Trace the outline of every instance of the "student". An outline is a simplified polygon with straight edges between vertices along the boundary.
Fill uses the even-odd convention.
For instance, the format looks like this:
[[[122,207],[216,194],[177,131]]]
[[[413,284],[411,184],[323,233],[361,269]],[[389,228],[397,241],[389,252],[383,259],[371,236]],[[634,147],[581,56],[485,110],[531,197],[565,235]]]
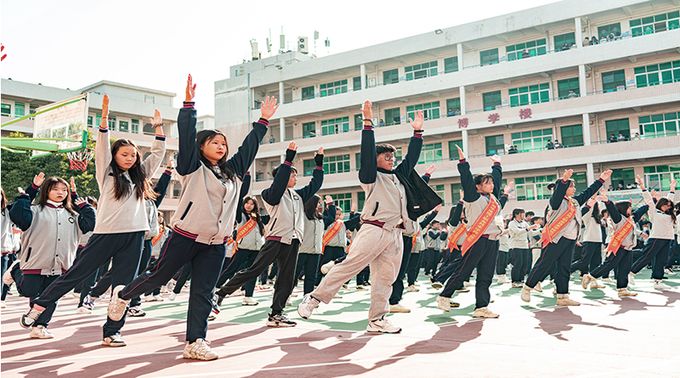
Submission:
[[[649,191],[645,189],[644,182],[638,175],[636,179],[638,185],[642,190],[643,199],[649,208],[648,214],[651,222],[651,233],[644,250],[643,256],[634,262],[630,272],[633,277],[654,259],[651,279],[654,279],[654,288],[661,291],[670,289],[669,286],[663,283],[664,268],[667,262],[672,240],[675,238],[676,216],[674,212],[674,205],[671,199],[675,194],[676,180],[671,180],[670,187],[669,198],[660,198],[655,204]]]
[[[507,267],[510,262],[510,235],[507,226],[510,220],[503,220],[503,229],[499,237],[499,248],[497,256],[496,265],[496,273],[497,283],[502,284],[507,283]]]
[[[591,272],[583,275],[582,280],[582,286],[585,290],[592,281],[613,269],[616,275],[618,296],[621,298],[626,297],[636,296],[637,293],[630,292],[627,288],[630,279],[628,279],[632,261],[632,250],[635,245],[635,223],[639,221],[643,214],[647,212],[649,208],[648,205],[642,206],[633,213],[631,203],[627,201],[622,201],[615,204],[608,200],[607,196],[603,194],[597,198],[604,202],[614,224],[614,233],[610,242],[607,247],[607,257],[605,261]]]
[[[437,266],[436,265],[438,251],[439,253],[441,226],[438,220],[433,220],[425,230],[424,238],[426,246],[426,250],[424,252],[424,257],[423,266],[425,275],[431,278],[435,275]]]
[[[549,202],[550,210],[546,218],[547,223],[542,233],[542,240],[543,252],[529,274],[521,293],[521,299],[526,302],[530,302],[530,291],[547,276],[557,263],[557,272],[555,279],[558,306],[577,306],[581,303],[569,298],[569,280],[573,251],[582,223],[581,213],[578,208],[594,195],[611,176],[612,170],[605,170],[596,181],[580,194],[574,195],[576,191],[574,182],[571,178],[574,169],[567,169],[558,181]]]
[[[602,247],[603,243],[601,224],[601,215],[598,200],[594,197],[589,199],[585,206],[581,209],[584,228],[581,235],[582,253],[581,258],[571,264],[571,273],[579,269],[582,277],[601,264]],[[604,288],[604,286],[600,285],[596,279],[590,280],[590,288],[595,289]]]
[[[346,235],[347,231],[355,231],[359,225],[360,219],[359,215],[355,211],[351,211],[348,220],[343,221],[343,213],[342,209],[334,205],[330,196],[327,196],[326,209],[323,216],[333,220],[326,225],[326,229],[322,238],[322,248],[323,252],[322,259],[324,270],[326,272],[334,266],[336,262],[343,261],[347,257],[346,249],[348,242]],[[368,275],[361,273],[357,275],[357,290],[363,290],[368,280]],[[316,279],[317,285],[322,279],[324,273],[320,268]],[[329,256],[334,258],[327,262]],[[330,204],[327,199],[330,199]]]
[[[359,178],[362,189],[367,193],[362,214],[362,225],[352,243],[347,259],[342,263],[333,268],[316,289],[304,297],[298,308],[299,315],[304,319],[309,318],[320,302],[329,303],[345,282],[368,265],[372,271],[371,302],[369,310],[367,332],[399,333],[402,329],[391,324],[384,316],[390,311],[388,302],[392,289],[392,285],[398,274],[402,255],[402,232],[405,223],[410,219],[416,219],[441,203],[441,199],[427,185],[414,170],[422,147],[423,117],[422,111],[418,111],[415,120],[410,122],[414,132],[409,144],[408,153],[400,164],[394,169],[396,148],[390,145],[382,144],[376,146],[372,120],[373,115],[371,101],[365,101],[362,108],[363,126],[361,148],[361,167],[359,171]]]
[[[29,305],[33,307],[35,299],[61,275],[69,269],[74,261],[79,239],[83,234],[93,230],[95,226],[95,212],[84,199],[79,198],[72,202],[68,184],[64,179],[56,177],[45,178],[42,172],[34,178],[32,189],[40,188],[38,203],[32,206],[29,194],[21,194],[15,201],[9,212],[10,219],[23,231],[20,261],[10,272],[20,294],[30,298]],[[54,337],[47,329],[56,307],[56,301],[44,309],[31,326],[30,338],[49,339]]]
[[[2,291],[0,304],[0,308],[6,308],[5,299],[12,281],[11,275],[7,273],[16,260],[15,246],[16,242],[13,232],[14,226],[9,216],[9,211],[12,205],[8,201],[4,190],[0,188],[1,199],[0,224],[0,245],[2,256],[2,272],[0,273],[4,281],[10,282],[10,284],[3,282],[2,285]],[[35,196],[36,192],[34,190],[32,200]]]
[[[460,248],[465,240],[466,228],[466,222],[463,215],[464,204],[462,199],[464,195],[461,189],[458,204],[451,208],[447,224],[452,228],[447,239],[447,246],[450,256],[446,263],[443,264],[432,280],[432,288],[438,290],[442,289],[445,283],[456,270],[459,266],[462,259],[460,252]]]
[[[304,282],[303,286],[304,294],[311,292],[316,284],[320,258],[322,254],[323,248],[324,229],[330,225],[335,221],[335,211],[324,214],[324,203],[319,196],[316,194],[304,203],[304,233],[301,245],[300,245],[295,277],[299,277],[304,273]],[[333,199],[329,196],[325,196],[325,202],[329,207],[333,206]]]
[[[529,231],[538,229],[540,226],[535,224],[529,225],[525,220],[525,214],[524,210],[520,208],[515,208],[512,213],[512,219],[508,224],[508,229],[510,237],[510,252],[513,263],[511,274],[512,288],[521,288],[527,271],[527,260],[531,260],[531,253],[529,249]]]
[[[300,189],[294,189],[297,182],[297,171],[293,166],[293,162],[297,149],[297,144],[293,141],[289,145],[285,155],[285,161],[273,171],[274,179],[270,187],[264,190],[261,195],[267,211],[271,218],[266,228],[266,241],[252,265],[247,269],[239,272],[216,293],[222,297],[231,294],[248,281],[258,277],[275,259],[278,264],[278,276],[274,286],[274,290],[271,311],[268,317],[267,327],[294,327],[296,322],[290,320],[283,314],[283,310],[296,282],[295,270],[299,247],[304,237],[304,203],[310,199],[321,188],[323,181],[323,148],[319,148],[314,158],[316,166],[310,184]]]
[[[64,274],[55,280],[34,300],[32,309],[21,317],[20,323],[24,328],[32,327],[43,311],[55,304],[59,299],[111,258],[113,262],[111,269],[113,286],[125,284],[131,281],[136,274],[142,249],[144,233],[150,228],[144,204],[144,195],[152,190],[145,179],[152,176],[159,167],[165,154],[165,140],[160,113],[156,111],[151,122],[157,133],[151,148],[151,154],[144,160],[136,145],[128,139],[118,139],[111,145],[108,131],[108,118],[109,98],[104,94],[102,108],[102,118],[98,134],[95,153],[96,177],[100,193],[97,214],[98,219],[92,236],[81,253],[81,258]],[[118,347],[126,345],[119,332],[124,323],[124,319],[114,319],[109,317],[103,327],[103,346]]]
[[[101,266],[80,283],[80,296],[78,306],[76,311],[81,314],[91,314],[94,308],[95,301],[90,294],[93,286],[99,277]],[[94,232],[91,231],[82,235],[79,241],[79,245],[76,254],[76,261],[79,257]],[[96,211],[98,204],[97,200],[89,196],[86,199],[88,203]],[[71,182],[71,187],[72,193],[76,191],[73,179]],[[106,263],[108,269],[108,260]]]
[[[153,270],[155,267],[158,261],[162,247],[165,242],[173,231],[166,225],[163,215],[159,212],[158,217],[158,223],[159,233],[151,241],[152,246],[151,255],[147,270]],[[159,287],[145,294],[144,302],[155,302],[164,301],[160,294],[161,294],[161,288]]]
[[[160,258],[154,270],[143,273],[126,286],[115,287],[108,310],[109,317],[113,319],[123,319],[129,299],[154,289],[164,284],[185,264],[192,264],[192,277],[187,318],[186,342],[183,353],[184,359],[213,360],[218,358],[206,342],[207,322],[212,309],[212,292],[219,275],[225,255],[225,243],[233,231],[243,177],[253,162],[261,141],[268,130],[268,121],[277,109],[276,99],[267,96],[261,107],[261,118],[253,126],[236,153],[230,159],[226,135],[216,130],[203,130],[196,133],[196,112],[193,101],[196,87],[190,74],[187,80],[184,105],[178,116],[179,146],[176,171],[183,189],[176,211],[171,221],[173,232],[164,245]]]
[[[463,258],[460,266],[447,282],[443,290],[437,298],[437,307],[447,312],[451,309],[451,297],[455,290],[463,287],[463,283],[471,274],[476,267],[477,272],[475,292],[476,302],[473,317],[478,318],[497,318],[498,314],[492,312],[487,307],[490,301],[490,294],[489,290],[494,272],[499,246],[498,238],[503,230],[495,220],[507,200],[507,195],[502,197],[500,188],[502,180],[502,170],[499,156],[492,156],[492,173],[472,176],[469,164],[466,160],[463,150],[457,146],[459,158],[458,168],[461,178],[461,183],[464,193],[464,210],[468,220],[466,238],[462,246],[461,251]]]

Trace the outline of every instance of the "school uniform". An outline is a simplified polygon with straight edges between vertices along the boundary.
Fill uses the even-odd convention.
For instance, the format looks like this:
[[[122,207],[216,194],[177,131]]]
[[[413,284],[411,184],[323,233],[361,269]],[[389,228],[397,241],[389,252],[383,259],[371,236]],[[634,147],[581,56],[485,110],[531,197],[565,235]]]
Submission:
[[[496,275],[501,276],[506,275],[507,267],[510,262],[510,253],[509,255],[510,247],[510,236],[507,229],[504,229],[501,233],[499,237],[499,252],[497,257],[496,266]]]
[[[300,246],[295,276],[296,278],[304,274],[304,282],[303,286],[304,294],[312,292],[316,283],[319,267],[319,263],[322,253],[322,241],[326,224],[330,224],[335,219],[323,216],[311,219],[305,216],[304,219],[304,230],[303,241]]]
[[[511,279],[513,283],[521,283],[527,273],[527,262],[530,261],[531,253],[529,249],[529,224],[523,220],[518,222],[517,220],[513,219],[508,223],[508,228],[510,239],[510,252],[513,265],[511,272]]]
[[[602,229],[600,224],[593,216],[593,209],[586,204],[581,210],[582,214],[583,227],[581,237],[582,250],[581,258],[571,264],[571,273],[579,269],[582,276],[588,273],[593,269],[601,264],[602,247],[603,243],[602,234]]]
[[[663,280],[664,270],[668,261],[669,254],[671,250],[671,243],[675,238],[675,224],[671,216],[662,212],[657,209],[651,195],[646,189],[642,191],[644,201],[649,208],[647,213],[652,224],[650,236],[643,251],[643,256],[634,262],[632,266],[631,271],[636,274],[646,266],[653,260],[652,275],[652,279],[659,280]],[[670,192],[668,198],[672,199],[674,193]]]
[[[112,258],[111,277],[113,287],[129,283],[136,275],[142,250],[144,233],[150,229],[143,198],[138,198],[128,172],[123,173],[120,179],[128,181],[130,190],[128,195],[119,199],[114,198],[115,177],[110,165],[113,159],[108,129],[99,128],[95,152],[96,177],[100,193],[97,211],[97,220],[92,236],[83,250],[80,257],[68,271],[57,279],[34,300],[35,304],[47,308],[72,289],[108,260]],[[151,147],[151,154],[140,163],[147,177],[151,177],[159,167],[165,155],[165,138],[157,135]],[[118,334],[124,323],[124,318],[117,321],[108,318],[102,329],[104,338]]]
[[[127,300],[155,289],[168,282],[175,273],[186,264],[190,264],[192,269],[192,280],[187,317],[186,341],[192,343],[199,339],[205,339],[207,331],[207,320],[212,308],[212,292],[219,275],[225,255],[225,242],[232,233],[237,209],[241,205],[238,201],[243,177],[253,162],[261,141],[267,131],[268,121],[261,119],[253,124],[253,129],[248,133],[238,151],[224,163],[234,174],[233,179],[222,178],[221,167],[208,165],[201,160],[200,147],[196,140],[196,112],[193,102],[185,102],[178,115],[179,147],[176,171],[183,189],[178,202],[177,210],[169,222],[173,232],[164,244],[158,261],[154,269],[140,275],[119,292],[119,299]]]
[[[460,249],[460,246],[464,243],[466,231],[461,233],[457,240],[452,240],[450,244],[447,237],[447,247],[452,244],[449,253],[450,255],[446,263],[443,264],[432,280],[433,283],[438,282],[444,284],[459,267],[462,260]],[[461,221],[460,220],[464,205],[463,201],[461,199],[455,207],[451,208],[448,221],[447,222],[452,229],[451,233],[455,233],[459,226]]]
[[[426,246],[424,257],[423,266],[424,270],[424,274],[431,276],[435,274],[436,268],[436,256],[439,250],[440,241],[440,230],[430,229],[425,234],[424,238]]]
[[[346,235],[347,230],[353,231],[357,229],[360,219],[357,214],[350,214],[350,218],[346,221],[339,220],[335,220],[336,209],[334,205],[328,207],[324,212],[324,218],[332,218],[331,222],[327,224],[324,221],[325,229],[323,238],[330,237],[326,245],[322,247],[323,252],[320,258],[319,269],[316,275],[316,286],[322,281],[323,275],[320,271],[320,267],[331,261],[336,261],[340,259],[344,259],[346,255],[347,240]],[[330,233],[334,233],[332,238]]]

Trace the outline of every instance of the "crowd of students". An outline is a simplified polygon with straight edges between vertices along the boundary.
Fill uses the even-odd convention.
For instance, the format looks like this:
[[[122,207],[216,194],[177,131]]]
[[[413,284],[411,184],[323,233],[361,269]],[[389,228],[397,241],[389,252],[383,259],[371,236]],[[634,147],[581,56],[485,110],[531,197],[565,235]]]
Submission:
[[[413,132],[405,158],[397,165],[394,146],[375,142],[372,105],[368,100],[362,106],[363,123],[359,182],[366,195],[363,210],[353,208],[346,218],[331,196],[320,197],[317,193],[323,186],[323,147],[315,153],[313,175],[308,185],[297,187],[296,142],[289,143],[283,163],[274,170],[272,184],[257,198],[249,194],[250,168],[278,106],[275,98],[266,98],[261,107],[261,116],[236,152],[230,156],[226,136],[217,130],[196,131],[195,86],[188,76],[184,105],[178,114],[179,148],[176,165],[171,158],[155,187],[150,180],[165,158],[165,141],[158,111],[151,120],[157,132],[149,156],[143,160],[135,143],[124,138],[110,143],[108,129],[108,96],[104,97],[94,159],[100,198],[79,197],[75,183],[40,173],[11,203],[2,191],[2,305],[11,285],[30,302],[19,323],[30,330],[30,338],[49,339],[55,336],[47,329],[59,299],[74,289],[79,297],[78,313],[91,314],[99,298],[110,292],[101,345],[112,347],[126,346],[121,332],[127,316],[145,316],[141,303],[162,300],[174,300],[190,278],[184,358],[203,360],[218,359],[206,340],[209,321],[216,317],[224,300],[238,290],[244,290],[243,306],[259,305],[253,297],[259,276],[262,287],[275,277],[268,327],[291,327],[297,324],[284,314],[295,286],[301,283],[304,296],[296,309],[301,318],[308,319],[321,302],[328,303],[355,277],[357,290],[371,289],[367,332],[394,333],[401,332],[385,315],[412,311],[400,303],[405,292],[417,292],[420,269],[439,291],[435,306],[447,312],[460,305],[451,299],[457,293],[470,291],[466,284],[475,272],[475,318],[498,318],[490,308],[492,279],[518,289],[522,301],[530,302],[532,291],[543,291],[541,283],[550,275],[558,305],[573,306],[580,304],[568,296],[571,272],[580,271],[583,288],[597,289],[614,272],[619,297],[636,296],[630,289],[635,274],[651,263],[655,289],[669,290],[662,280],[680,260],[678,216],[680,208],[674,201],[675,180],[667,199],[646,190],[638,178],[645,204],[634,210],[632,202],[611,202],[602,187],[612,174],[608,169],[582,193],[576,193],[571,168],[552,186],[553,194],[542,217],[519,208],[505,209],[514,187],[501,187],[503,173],[500,158],[491,156],[491,172],[473,176],[464,152],[458,147],[461,197],[444,222],[437,221],[442,201],[427,184],[435,169],[431,165],[421,177],[415,170],[423,143],[423,114],[419,111],[410,122]],[[172,174],[180,180],[183,188],[175,214],[167,221],[158,211]]]

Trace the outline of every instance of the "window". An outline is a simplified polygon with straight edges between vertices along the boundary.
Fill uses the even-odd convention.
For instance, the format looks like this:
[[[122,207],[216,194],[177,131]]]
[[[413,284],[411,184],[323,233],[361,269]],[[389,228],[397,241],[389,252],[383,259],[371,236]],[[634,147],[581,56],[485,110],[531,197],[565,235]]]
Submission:
[[[397,83],[399,82],[398,71],[397,69],[393,69],[391,70],[383,71],[383,84],[385,85]]]
[[[680,60],[638,67],[634,69],[636,84],[637,87],[643,87],[676,82],[680,82]]]
[[[303,100],[313,99],[315,96],[315,90],[314,86],[308,86],[310,87],[306,87],[302,88],[302,100],[305,101]]]
[[[646,187],[650,190],[653,189],[665,191],[670,189],[670,182],[672,178],[680,181],[680,165],[665,165],[644,167],[644,171]]]
[[[500,106],[502,102],[501,99],[501,91],[495,91],[493,92],[483,93],[483,107],[484,111],[495,110],[497,106]]]
[[[88,127],[92,127],[93,125],[93,117],[89,115],[88,114],[87,121],[87,125]]]
[[[460,115],[461,111],[460,98],[455,98],[451,99],[447,99],[446,101],[447,115],[448,117]]]
[[[303,175],[306,176],[312,176],[313,174],[313,170],[315,169],[316,165],[314,160],[312,159],[305,159],[307,160],[303,160]]]
[[[355,130],[359,130],[363,129],[363,118],[362,114],[355,114],[354,117],[354,128]]]
[[[447,73],[454,72],[458,71],[458,58],[457,56],[455,57],[444,58],[444,72]]]
[[[149,103],[154,104],[155,102],[155,96],[151,95],[144,95],[144,101],[145,103]]]
[[[462,190],[462,185],[459,183],[458,183],[451,184],[452,201],[452,205],[456,205],[462,199],[460,195],[460,191]]]
[[[443,156],[442,149],[442,145],[441,141],[436,143],[424,144],[422,147],[421,152],[419,158],[418,164],[424,164],[437,162],[441,161]]]
[[[588,186],[587,181],[587,177],[586,172],[576,172],[571,176],[574,181],[576,192],[577,193],[583,192]]]
[[[617,70],[619,71],[614,71],[602,73],[603,92],[614,92],[618,90],[623,90],[626,88],[625,81],[625,77],[624,70]]]
[[[633,37],[676,29],[680,27],[680,11],[673,11],[675,12],[666,13],[653,16],[650,16],[639,19],[630,20],[629,23]]]
[[[623,119],[611,120],[605,121],[606,127],[606,135],[611,138],[611,136],[618,137],[619,133],[623,135],[628,141],[630,138],[630,130],[628,117]]]
[[[361,90],[361,77],[359,76],[353,78],[353,91],[356,91]]]
[[[495,135],[493,136],[485,136],[486,154],[488,156],[497,155],[501,155],[505,153],[504,146],[504,135]]]
[[[349,117],[340,117],[342,118],[330,119],[321,121],[322,135],[327,135],[343,133],[349,131]]]
[[[351,210],[352,202],[352,193],[338,193],[330,195],[333,197],[335,203],[338,208],[342,209],[346,219],[349,214]]]
[[[440,116],[440,105],[439,101],[434,101],[436,102],[432,102],[414,105],[410,105],[406,107],[407,114],[407,118],[411,119],[415,119],[415,113],[420,110],[423,110],[424,119],[428,120],[431,119],[438,119]]]
[[[119,121],[119,131],[122,132],[128,132],[129,130],[129,123],[126,121],[121,121],[123,120]]]
[[[116,117],[114,116],[109,116],[108,120],[109,130],[114,131],[116,130]],[[155,134],[155,130],[152,126],[152,134]]]
[[[480,51],[480,65],[482,66],[496,64],[499,62],[498,55],[498,50],[499,49],[495,48],[493,49],[482,51]]]
[[[670,112],[672,113],[660,114],[656,114],[639,117],[639,121],[640,135],[644,138],[652,138],[668,136],[678,135],[680,131],[680,112]]]
[[[578,97],[580,96],[580,92],[579,81],[578,77],[573,78],[561,80],[557,81],[558,87],[558,99],[562,99]]]
[[[359,192],[358,193],[358,202],[357,209],[359,212],[363,212],[363,208],[365,203],[365,192],[361,191]]]
[[[143,134],[148,135],[154,135],[155,133],[155,129],[151,123],[145,123],[143,126]]]
[[[620,169],[612,169],[611,184],[613,189],[616,190],[624,189],[630,185],[635,185],[635,174],[633,168],[624,168]]]
[[[174,181],[173,184],[173,197],[176,198],[180,197],[182,190],[181,184],[177,181]]]
[[[438,63],[437,61],[430,61],[432,62],[423,63],[405,67],[405,71],[406,81],[415,80],[437,75]]]
[[[139,120],[137,119],[131,119],[131,132],[137,134],[139,133]]]
[[[323,165],[324,173],[327,174],[331,174],[349,172],[350,170],[350,160],[349,154],[343,154],[345,155],[340,155],[325,157]],[[304,172],[304,176],[311,176],[316,166],[314,159],[303,160]]]
[[[582,125],[579,124],[577,125],[561,126],[561,143],[563,147],[571,147],[582,146],[584,145],[583,136],[583,130]]]
[[[95,125],[98,127],[100,127],[102,119],[102,118],[101,114],[96,114],[95,119]]]
[[[545,55],[547,50],[546,49],[546,39],[545,38],[541,39],[518,44],[506,46],[507,57],[508,61],[523,59],[540,55]]]
[[[438,184],[436,185],[430,185],[430,186],[435,193],[440,197],[442,205],[445,204],[445,185],[443,184]]]
[[[1,115],[4,116],[11,116],[11,106],[10,104],[2,103],[1,106]]]
[[[392,108],[390,109],[386,109],[385,112],[385,125],[389,126],[390,125],[396,125],[401,123],[400,108]]]
[[[25,104],[20,102],[15,102],[15,117],[21,117],[25,115]]]
[[[448,142],[448,145],[450,160],[459,160],[458,151],[456,147],[457,146],[459,146],[462,150],[463,146],[463,141],[461,140],[454,140]]]
[[[35,104],[29,104],[29,114],[35,114],[37,111],[38,106]]]
[[[342,80],[329,83],[321,84],[320,87],[320,97],[324,97],[329,96],[345,93],[347,92],[348,81],[346,80]]]
[[[554,36],[554,50],[557,52],[571,49],[576,44],[575,39],[575,33],[571,32],[572,33],[567,33],[559,35]]]
[[[316,137],[316,123],[314,122],[306,122],[308,123],[303,123],[303,138],[309,138]]]
[[[515,178],[515,187],[517,199],[519,201],[534,200],[549,199],[552,193],[547,189],[547,185],[556,181],[556,175],[546,175],[544,176],[540,176],[519,178]]]
[[[543,83],[524,87],[512,88],[509,89],[510,102],[510,106],[513,107],[546,102],[549,102],[550,98],[550,92],[549,83]]]
[[[545,149],[548,142],[553,140],[552,129],[548,128],[547,129],[526,131],[513,133],[511,135],[512,141],[512,145],[516,145],[519,152],[523,152],[540,151]]]
[[[598,36],[600,39],[604,38],[606,39],[611,36],[616,37],[621,35],[621,30],[620,25],[619,23],[616,23],[607,25],[599,27],[598,28]]]

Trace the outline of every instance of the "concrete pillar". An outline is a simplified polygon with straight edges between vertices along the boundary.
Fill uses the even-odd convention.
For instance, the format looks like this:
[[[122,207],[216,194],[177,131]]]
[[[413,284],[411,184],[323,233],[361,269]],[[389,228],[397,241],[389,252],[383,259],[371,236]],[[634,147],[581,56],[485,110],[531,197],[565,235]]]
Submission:
[[[285,118],[280,118],[280,122],[279,139],[280,142],[284,142],[285,140]],[[280,154],[280,159],[281,163],[283,163],[285,159],[285,155],[283,153],[281,156]]]
[[[578,74],[579,84],[580,96],[583,97],[587,96],[587,92],[586,71],[585,65],[581,64],[578,67]]]
[[[361,89],[365,89],[367,88],[366,75],[366,69],[365,64],[361,64],[360,67],[360,75],[361,85]]]
[[[592,163],[587,163],[586,167],[587,171],[587,183],[589,184],[595,181],[594,174],[594,168]]]
[[[583,37],[581,19],[580,17],[576,17],[574,20],[575,24],[575,38],[576,46],[579,48],[583,47],[582,42],[583,44]]]
[[[285,96],[284,89],[284,84],[283,82],[279,82],[279,95],[278,102],[279,104],[283,104],[284,102],[284,94]]]
[[[591,145],[590,124],[590,120],[589,113],[586,113],[582,114],[582,121],[583,139],[584,145],[587,146]]]
[[[462,43],[458,43],[456,47],[457,47],[458,66],[458,70],[461,71],[463,70],[463,47]]]

